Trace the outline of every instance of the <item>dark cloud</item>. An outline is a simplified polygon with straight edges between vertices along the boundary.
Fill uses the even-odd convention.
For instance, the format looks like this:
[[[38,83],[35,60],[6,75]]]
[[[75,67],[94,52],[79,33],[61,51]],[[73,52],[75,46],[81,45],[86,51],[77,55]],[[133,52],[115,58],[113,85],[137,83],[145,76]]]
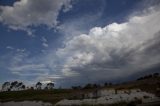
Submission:
[[[160,47],[159,48],[160,40],[159,32],[160,30],[159,21],[160,15],[160,11],[154,8],[147,10],[148,12],[140,16],[133,16],[126,22],[119,24],[115,23],[108,25],[104,28],[98,27],[92,28],[88,34],[83,34],[74,37],[68,41],[65,42],[65,47],[58,49],[56,54],[60,59],[65,60],[62,62],[61,73],[65,80],[63,84],[67,82],[74,84],[79,84],[91,82],[97,82],[109,80],[123,79],[136,74],[137,73],[145,73],[149,69],[156,67],[160,64],[160,57],[159,53]]]

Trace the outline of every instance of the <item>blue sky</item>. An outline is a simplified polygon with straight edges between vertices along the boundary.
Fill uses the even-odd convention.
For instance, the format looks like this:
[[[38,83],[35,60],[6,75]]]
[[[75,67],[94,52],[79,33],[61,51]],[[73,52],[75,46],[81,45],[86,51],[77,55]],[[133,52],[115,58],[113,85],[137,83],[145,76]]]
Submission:
[[[27,0],[0,0],[0,82],[18,80],[22,81],[28,84],[32,84],[38,81],[44,82],[47,81],[54,81],[57,86],[63,86],[82,85],[89,82],[94,83],[101,83],[107,81],[123,81],[130,78],[134,78],[135,75],[142,74],[159,70],[158,66],[160,63],[159,47],[156,45],[160,43],[159,38],[160,24],[158,24],[160,13],[159,4],[158,0],[153,1],[147,0],[33,0],[35,1]]]

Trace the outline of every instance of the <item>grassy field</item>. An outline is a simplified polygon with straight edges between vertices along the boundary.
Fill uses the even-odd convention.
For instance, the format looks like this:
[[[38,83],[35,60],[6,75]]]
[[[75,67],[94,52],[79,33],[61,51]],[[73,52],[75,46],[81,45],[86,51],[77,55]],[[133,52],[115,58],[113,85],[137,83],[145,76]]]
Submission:
[[[85,93],[93,91],[94,89],[79,90],[65,89],[56,89],[52,90],[30,90],[20,91],[4,92],[0,92],[0,102],[15,101],[22,101],[26,100],[33,101],[38,101],[49,102],[53,104],[54,104],[59,101],[65,98],[74,98],[75,100],[74,96],[79,94],[81,93]],[[98,88],[99,89],[113,88],[116,89],[127,89],[138,88],[142,90],[156,94],[158,96],[160,96],[160,92],[158,88],[160,88],[160,77],[156,77],[158,78],[152,78],[136,81],[129,82],[121,84]]]
[[[54,104],[60,100],[66,98],[70,98],[74,92],[73,90],[59,89],[55,89],[53,90],[31,90],[19,91],[5,92],[1,92],[0,95],[0,100],[1,102],[14,101],[22,101],[26,100],[33,101],[38,101],[49,102]]]

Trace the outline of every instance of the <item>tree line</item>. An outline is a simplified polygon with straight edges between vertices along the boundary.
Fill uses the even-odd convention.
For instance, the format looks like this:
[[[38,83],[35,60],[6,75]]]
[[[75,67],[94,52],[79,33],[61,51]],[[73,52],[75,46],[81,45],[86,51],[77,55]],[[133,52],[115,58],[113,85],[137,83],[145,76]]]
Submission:
[[[44,87],[43,84],[40,82],[38,82],[34,85],[36,86],[32,86],[28,87],[22,82],[14,81],[12,82],[4,82],[2,85],[2,91],[13,91],[26,90],[30,90],[28,89],[33,90],[50,90],[54,88],[54,84],[53,82],[47,83]],[[79,89],[88,89],[104,87],[112,86],[114,84],[110,82],[105,82],[107,83],[102,84],[104,85],[96,84],[89,83],[83,86],[72,86],[72,89],[76,90]],[[150,78],[155,78],[160,77],[159,73],[154,73],[152,74],[146,75],[137,79],[138,80],[142,80]]]
[[[72,86],[72,89],[76,90],[77,89],[90,89],[94,88],[92,89],[96,88],[105,87],[112,86],[113,84],[114,83],[108,82],[106,82],[102,85],[89,83],[82,87],[83,86]],[[155,78],[160,77],[160,74],[158,73],[152,73],[154,74],[149,74],[139,78],[136,80],[142,80],[150,78]],[[123,84],[123,83],[122,82],[122,84]],[[114,84],[114,85],[115,85],[116,84]]]
[[[31,87],[26,86],[23,82],[15,81],[11,82],[4,82],[2,85],[2,91],[15,91],[26,90],[30,90],[28,89],[33,90],[42,90],[42,89],[46,90],[50,90],[54,88],[54,83],[52,82],[46,84],[45,87],[42,88],[43,84],[40,82],[38,82],[34,85],[36,86],[29,86]]]
[[[110,82],[108,82],[110,83],[106,82],[102,85],[98,84],[95,84],[89,83],[82,87],[83,86],[72,86],[72,89],[76,89],[74,90],[79,89],[93,89],[91,88],[95,89],[93,88],[99,88],[103,87],[112,86],[114,84]]]
[[[152,73],[154,74],[149,74],[139,78],[136,80],[142,80],[151,78],[155,78],[159,77],[159,73]]]

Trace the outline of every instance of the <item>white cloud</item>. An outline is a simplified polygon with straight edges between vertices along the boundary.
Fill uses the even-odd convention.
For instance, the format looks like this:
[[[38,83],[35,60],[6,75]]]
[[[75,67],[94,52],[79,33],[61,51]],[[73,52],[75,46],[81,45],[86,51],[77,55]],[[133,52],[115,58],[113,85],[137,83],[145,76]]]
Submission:
[[[11,46],[7,46],[6,49],[14,50],[12,49],[15,49]]]
[[[59,14],[59,12],[62,8],[64,6],[65,8],[63,9],[68,10],[71,8],[70,0],[19,0],[21,1],[17,0],[13,5],[14,6],[0,6],[0,22],[1,22],[7,25],[11,28],[15,30],[25,30],[29,33],[27,34],[32,34],[32,30],[28,27],[43,25],[45,25],[51,28],[55,26],[58,22],[57,18]]]
[[[43,36],[41,40],[42,42],[42,46],[47,48],[49,46],[47,42],[49,41],[44,37]]]
[[[37,77],[38,76],[48,75],[49,71],[50,71],[46,64],[45,64],[40,60],[43,59],[37,56],[38,57],[34,56],[36,57],[30,57],[30,52],[26,51],[28,50],[22,49],[15,49],[15,50],[9,53],[4,55],[3,57],[3,54],[0,58],[4,61],[0,66],[0,67],[4,67],[7,70],[12,74],[20,76],[20,77],[35,76]]]
[[[120,77],[124,77],[138,72],[143,71],[148,68],[154,67],[156,65],[160,63],[159,61],[160,57],[159,53],[151,54],[152,49],[149,51],[147,51],[150,45],[154,46],[155,43],[160,42],[155,40],[156,35],[160,30],[160,9],[151,9],[146,13],[136,16],[131,17],[127,22],[121,23],[113,23],[104,27],[95,27],[90,30],[88,34],[83,34],[75,36],[71,39],[66,41],[64,48],[59,48],[56,53],[58,60],[64,60],[61,63],[61,70],[62,74],[66,77],[74,77],[74,80],[81,82],[82,80],[93,81],[112,79]],[[158,48],[155,49],[159,50]]]
[[[46,70],[46,66],[43,64],[27,64],[18,66],[12,67],[10,67],[10,70],[15,71],[25,71],[34,70],[41,71]]]
[[[48,44],[43,42],[42,44],[44,47],[48,47]]]
[[[42,42],[48,42],[46,38],[44,37],[42,37],[41,41],[42,39]]]
[[[24,49],[16,49],[17,52],[25,52],[26,51],[25,47]]]
[[[12,55],[11,61],[7,63],[8,66],[12,73],[23,76],[36,76],[35,79],[37,82],[38,80],[45,81],[55,79],[59,81],[58,83],[72,84],[81,82],[86,83],[90,81],[91,82],[111,79],[128,76],[138,72],[142,72],[146,69],[151,68],[160,63],[160,56],[158,51],[160,51],[159,45],[160,33],[159,35],[160,27],[160,20],[159,22],[160,14],[160,10],[150,9],[152,10],[147,10],[147,12],[138,16],[133,16],[128,19],[128,21],[121,23],[113,23],[104,27],[95,27],[90,30],[89,33],[83,34],[78,34],[83,32],[78,32],[79,28],[74,27],[75,23],[72,23],[71,27],[66,29],[67,34],[75,34],[68,40],[64,41],[64,46],[56,51],[49,50],[43,55],[38,55],[34,57],[29,58],[29,54],[25,51]],[[41,39],[43,47],[48,47],[48,41],[44,36]],[[65,24],[63,28],[61,29],[65,28]],[[69,23],[66,24],[69,26]],[[75,31],[75,33],[71,33]],[[65,82],[69,81],[69,83]],[[51,52],[48,54],[46,53]]]

